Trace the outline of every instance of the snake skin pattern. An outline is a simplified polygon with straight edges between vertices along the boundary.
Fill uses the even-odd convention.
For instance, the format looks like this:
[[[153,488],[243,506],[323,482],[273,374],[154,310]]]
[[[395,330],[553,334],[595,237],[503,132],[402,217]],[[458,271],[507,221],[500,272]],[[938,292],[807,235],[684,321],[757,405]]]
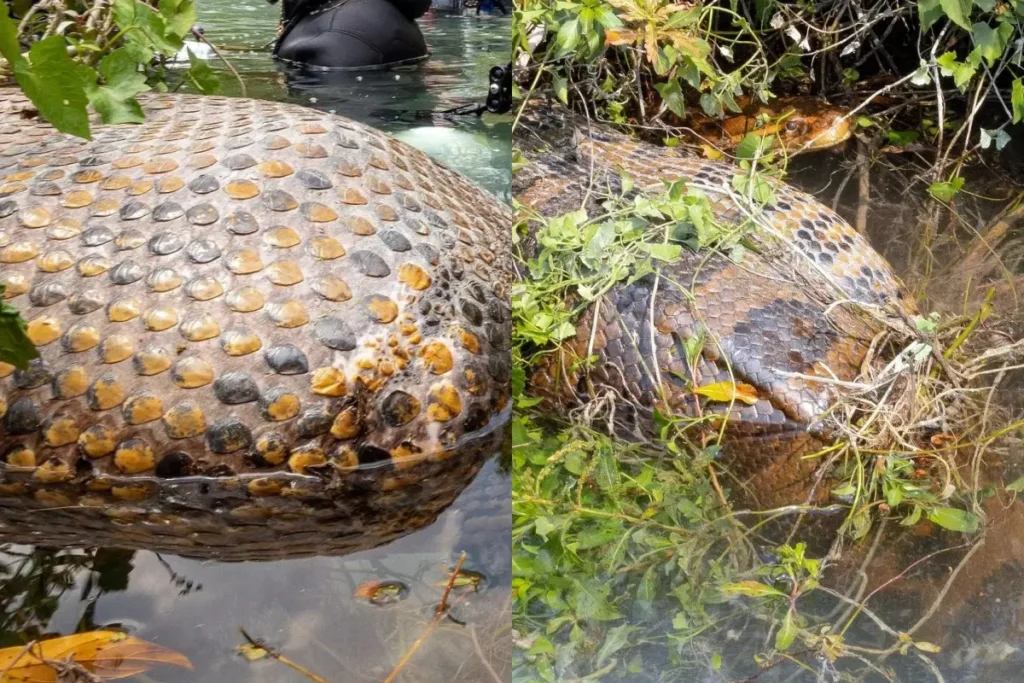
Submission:
[[[513,179],[513,193],[527,211],[550,217],[586,206],[591,217],[602,215],[598,200],[619,190],[621,172],[630,176],[641,191],[656,191],[666,181],[682,180],[705,193],[718,220],[729,225],[751,218],[771,240],[736,263],[718,253],[685,253],[680,261],[634,283],[615,287],[577,321],[577,333],[531,377],[532,390],[559,401],[577,401],[609,387],[622,399],[617,412],[636,428],[658,404],[677,416],[727,415],[723,451],[730,470],[752,504],[771,506],[799,501],[819,460],[804,457],[829,445],[820,418],[836,400],[835,386],[808,378],[854,379],[878,326],[859,309],[864,305],[912,313],[915,304],[883,258],[841,218],[808,195],[776,182],[772,204],[751,208],[732,190],[733,166],[687,156],[682,150],[654,147],[579,118],[553,105],[529,104],[513,137],[526,162]],[[757,393],[756,404],[698,403],[688,383],[701,386],[729,380],[753,386]],[[688,367],[683,342],[704,329],[707,337],[697,367]],[[579,358],[599,358],[589,370],[577,370]]]
[[[416,150],[359,123],[301,106],[242,99],[170,95],[140,97],[147,118],[143,125],[104,126],[94,121],[91,142],[60,134],[39,119],[21,96],[9,91],[0,102],[0,277],[7,301],[22,312],[42,357],[25,371],[0,363],[0,530],[5,537],[145,548],[226,559],[256,559],[376,545],[431,521],[471,479],[486,456],[501,450],[509,414],[510,256],[507,235],[512,213],[505,205]]]

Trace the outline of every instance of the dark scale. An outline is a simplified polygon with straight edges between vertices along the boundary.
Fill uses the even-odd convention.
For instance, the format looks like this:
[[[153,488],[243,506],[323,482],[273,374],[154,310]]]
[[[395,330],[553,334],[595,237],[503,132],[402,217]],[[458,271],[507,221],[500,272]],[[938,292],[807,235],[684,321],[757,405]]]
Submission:
[[[215,394],[218,400],[229,405],[242,404],[257,401],[260,397],[260,390],[254,379],[248,373],[240,371],[233,371],[225,373],[216,379],[213,385]]]
[[[267,349],[265,353],[265,361],[276,374],[287,375],[306,374],[309,370],[309,365],[305,354],[296,346],[292,344],[284,344]]]
[[[203,174],[196,177],[188,183],[188,189],[197,194],[207,194],[220,189],[220,182],[212,175]]]
[[[253,436],[248,427],[234,417],[229,417],[218,420],[207,428],[205,437],[207,446],[213,453],[222,454],[227,454],[250,448],[253,442]]]

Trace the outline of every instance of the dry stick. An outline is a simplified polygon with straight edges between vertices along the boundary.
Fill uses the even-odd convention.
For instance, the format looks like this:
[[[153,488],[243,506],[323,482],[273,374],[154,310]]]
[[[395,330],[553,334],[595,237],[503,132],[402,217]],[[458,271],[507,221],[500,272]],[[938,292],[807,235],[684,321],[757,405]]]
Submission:
[[[477,654],[481,662],[496,683],[503,683],[503,679],[499,675],[487,659],[480,645],[478,638],[477,638],[475,626],[471,624],[469,627],[469,631]]]
[[[318,675],[286,657],[262,642],[253,638],[240,626],[240,632],[249,644],[266,652],[268,656],[296,671],[315,683],[328,683],[328,681]]]
[[[414,642],[388,676],[384,679],[383,683],[393,683],[401,671],[412,657],[425,642],[447,614],[449,610],[448,599],[466,558],[466,553],[462,552],[456,565],[452,572],[440,602],[435,609],[435,616],[422,635]]]
[[[868,214],[870,199],[870,173],[871,147],[869,143],[857,137],[857,158],[858,188],[858,203],[855,224],[856,231],[866,236]]]

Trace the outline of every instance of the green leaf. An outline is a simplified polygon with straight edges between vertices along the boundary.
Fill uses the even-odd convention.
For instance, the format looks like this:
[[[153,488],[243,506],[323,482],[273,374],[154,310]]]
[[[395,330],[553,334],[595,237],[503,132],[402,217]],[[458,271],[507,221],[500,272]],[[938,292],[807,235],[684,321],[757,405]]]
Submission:
[[[1024,492],[1024,476],[1021,476],[1006,486],[1006,492],[1017,493]]]
[[[971,0],[939,0],[941,8],[946,16],[953,22],[970,33],[971,26],[968,20],[971,12]]]
[[[1012,119],[1014,124],[1020,122],[1024,117],[1024,84],[1019,77],[1012,82],[1011,96],[1011,100],[1013,116]]]
[[[575,605],[576,613],[580,619],[589,619],[604,621],[621,618],[621,614],[609,601],[611,586],[594,579],[581,580],[575,579],[577,589]]]
[[[546,541],[550,533],[556,529],[555,525],[546,517],[539,517],[534,520],[534,528],[537,534]]]
[[[791,646],[797,634],[797,628],[794,622],[792,609],[787,611],[780,628],[776,635],[775,646],[777,650],[784,651]]]
[[[138,71],[139,65],[134,54],[126,48],[121,48],[107,55],[99,64],[99,71],[105,83],[99,86],[94,85],[87,89],[90,102],[106,124],[133,123],[140,123],[144,121],[144,114],[134,95],[150,90],[144,74]]]
[[[1000,57],[1013,31],[1011,24],[1001,22],[995,30],[986,23],[973,23],[973,37],[974,43],[980,51],[981,56],[986,60],[989,66],[993,65]]]
[[[765,137],[752,133],[748,133],[736,148],[736,158],[743,160],[747,160],[752,159],[759,155]]]
[[[898,146],[905,146],[914,142],[920,138],[920,134],[916,131],[889,131],[887,134],[887,138],[889,142]]]
[[[673,79],[663,83],[656,83],[654,86],[661,97],[664,103],[672,113],[681,118],[685,118],[686,114],[686,106],[684,94],[678,80]]]
[[[568,104],[568,81],[566,77],[559,74],[556,74],[553,78],[553,90],[558,99],[564,104]]]
[[[7,3],[0,3],[0,54],[9,62],[13,65],[26,62],[24,58],[21,54],[18,38],[17,27],[10,17]]]
[[[192,50],[188,49],[188,54],[190,62],[190,68],[186,75],[201,93],[206,94],[210,94],[217,91],[220,85],[219,79],[217,75],[207,62],[196,57]]]
[[[937,21],[942,18],[943,12],[938,0],[921,0],[918,4],[918,9],[922,32],[926,31]]]
[[[954,197],[962,188],[964,184],[964,179],[960,177],[956,177],[950,181],[935,183],[928,188],[929,193],[938,200],[947,203],[951,201]]]
[[[656,244],[641,242],[638,246],[653,258],[659,260],[669,262],[674,262],[678,260],[682,253],[682,249],[681,245],[664,243]]]
[[[164,20],[168,34],[181,38],[188,34],[197,21],[197,10],[195,0],[160,0],[159,5],[160,14]]]
[[[0,362],[5,362],[23,370],[27,368],[29,361],[40,357],[38,351],[25,332],[25,323],[17,309],[0,301]],[[0,297],[3,293],[3,287],[0,285]]]
[[[610,629],[597,655],[596,666],[598,669],[616,653],[628,644],[628,640],[631,633],[637,627],[626,624],[625,625],[617,626]]]
[[[716,652],[712,655],[711,662],[711,666],[712,670],[717,671],[721,669],[722,662],[722,658],[721,654]]]
[[[955,508],[944,507],[931,510],[928,514],[928,519],[934,523],[944,528],[954,531],[966,533],[972,533],[978,530],[979,522],[977,516],[967,511]]]
[[[137,52],[141,62],[148,62],[157,52],[166,56],[175,55],[183,46],[182,36],[175,33],[177,28],[169,30],[165,15],[157,12],[139,0],[113,0],[113,12],[116,24],[124,33],[124,41]],[[173,21],[176,15],[171,15]]]
[[[574,50],[579,40],[579,20],[575,18],[566,21],[561,25],[556,36],[556,44],[559,49],[559,54],[564,56]]]
[[[87,139],[91,137],[87,110],[88,100],[86,89],[95,82],[96,73],[88,67],[73,61],[68,55],[65,40],[60,36],[51,36],[33,44],[29,52],[29,63],[21,60],[14,63],[15,76],[20,86],[39,111],[44,119],[60,131]]]

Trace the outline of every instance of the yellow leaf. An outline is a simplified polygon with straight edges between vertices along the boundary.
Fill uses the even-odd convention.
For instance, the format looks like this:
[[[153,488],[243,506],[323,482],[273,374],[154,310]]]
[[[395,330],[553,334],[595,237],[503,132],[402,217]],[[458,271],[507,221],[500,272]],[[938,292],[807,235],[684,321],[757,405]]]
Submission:
[[[626,29],[621,29],[609,28],[605,30],[605,45],[614,46],[636,43],[638,36],[637,32]]]
[[[644,38],[645,50],[648,61],[652,64],[656,64],[658,59],[658,44],[655,25],[649,23]]]
[[[725,158],[724,154],[716,148],[706,143],[702,143],[701,147],[703,154],[707,159],[715,161],[720,161]]]
[[[55,638],[37,643],[27,650],[21,646],[0,649],[0,671],[5,671],[0,683],[57,683],[57,673],[47,662],[70,660],[92,673],[107,680],[122,679],[142,673],[157,664],[170,664],[192,669],[191,663],[184,655],[158,645],[119,632],[102,630]]]
[[[925,652],[933,653],[937,653],[941,652],[941,647],[935,644],[925,641],[915,641],[914,645],[916,648]]]
[[[707,397],[710,401],[729,403],[737,401],[752,405],[758,402],[757,389],[751,385],[742,383],[736,384],[726,381],[703,386],[693,389],[695,393]]]
[[[236,650],[248,661],[257,661],[266,658],[270,653],[264,648],[250,643],[239,646]]]

